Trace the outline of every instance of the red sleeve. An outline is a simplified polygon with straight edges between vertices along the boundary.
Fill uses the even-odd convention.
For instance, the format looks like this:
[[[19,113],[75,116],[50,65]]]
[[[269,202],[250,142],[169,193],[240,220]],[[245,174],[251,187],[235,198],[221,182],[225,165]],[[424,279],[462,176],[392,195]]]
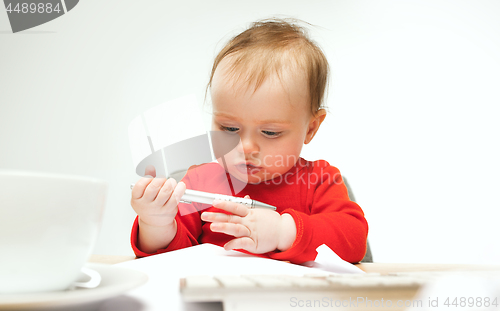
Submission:
[[[138,234],[140,229],[138,222],[139,216],[137,216],[135,220],[132,228],[131,239],[131,244],[134,252],[137,257],[145,257],[166,252],[183,248],[199,244],[197,240],[189,230],[183,222],[178,220],[179,214],[176,218],[177,224],[177,232],[174,238],[166,248],[157,250],[155,253],[148,253],[144,252],[139,249],[138,240]]]
[[[313,192],[310,196],[312,201],[310,207],[304,211],[299,211],[291,209],[286,209],[282,213],[289,213],[294,219],[297,230],[296,238],[291,248],[286,251],[269,253],[270,258],[282,260],[287,260],[293,263],[301,263],[314,260],[317,254],[316,249],[320,245],[325,244],[344,260],[353,263],[358,262],[365,256],[368,226],[362,210],[356,203],[349,200],[346,187],[337,168],[331,166],[325,161],[317,161],[322,163],[312,168],[312,173],[322,177],[317,184],[311,187]]]
[[[201,227],[202,227],[200,215],[194,206],[181,203],[179,205],[179,211],[176,216],[175,219],[177,223],[177,231],[175,237],[166,248],[157,250],[155,253],[148,253],[144,252],[139,249],[138,236],[140,228],[138,220],[140,216],[137,216],[132,227],[131,238],[131,243],[133,250],[137,257],[144,257],[193,246],[199,244],[198,239],[202,231]],[[187,188],[190,188],[190,181],[189,174],[188,174],[181,180],[186,184]]]

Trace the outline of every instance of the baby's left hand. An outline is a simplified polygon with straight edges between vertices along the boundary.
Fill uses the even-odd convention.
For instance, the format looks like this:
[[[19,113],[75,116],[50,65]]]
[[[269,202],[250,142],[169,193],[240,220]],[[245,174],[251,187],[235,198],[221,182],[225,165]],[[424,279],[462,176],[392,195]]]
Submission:
[[[225,250],[241,249],[258,254],[277,250],[284,251],[291,247],[296,237],[296,228],[294,220],[290,214],[280,214],[275,211],[261,208],[251,209],[241,204],[228,201],[215,201],[213,206],[231,213],[231,215],[220,213],[204,212],[200,215],[202,220],[208,222],[212,222],[210,229],[214,232],[219,232],[237,237],[224,245]],[[249,199],[249,196],[244,197]]]

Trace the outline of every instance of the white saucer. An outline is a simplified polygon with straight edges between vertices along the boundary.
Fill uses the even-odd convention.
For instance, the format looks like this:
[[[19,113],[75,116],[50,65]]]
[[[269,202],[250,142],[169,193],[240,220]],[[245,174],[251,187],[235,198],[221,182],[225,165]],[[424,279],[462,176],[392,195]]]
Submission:
[[[96,264],[88,264],[85,266],[96,271],[102,276],[101,284],[97,287],[92,289],[87,289],[79,288],[71,290],[52,292],[21,294],[0,294],[0,310],[39,310],[72,307],[94,303],[113,297],[146,283],[148,279],[147,275],[142,272],[134,270],[110,265]]]

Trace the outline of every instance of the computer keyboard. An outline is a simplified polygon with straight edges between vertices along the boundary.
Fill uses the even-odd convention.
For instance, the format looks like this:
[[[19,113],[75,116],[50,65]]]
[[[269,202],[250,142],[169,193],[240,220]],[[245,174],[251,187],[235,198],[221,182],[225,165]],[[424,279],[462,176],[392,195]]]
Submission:
[[[373,273],[357,274],[326,274],[296,276],[290,275],[214,275],[190,276],[180,279],[180,291],[184,301],[189,303],[198,302],[222,302],[224,311],[260,310],[283,310],[312,309],[325,310],[329,309],[342,310],[382,310],[381,306],[388,302],[392,303],[391,310],[406,310],[409,303],[429,303],[425,301],[416,302],[413,300],[420,288],[424,285],[438,279],[459,273],[451,271],[440,271],[438,272],[411,272],[384,274]],[[475,275],[487,275],[491,276],[491,272],[475,272]]]
[[[295,289],[303,291],[330,290],[360,289],[381,288],[417,288],[425,282],[426,278],[411,276],[400,274],[383,275],[375,273],[368,273],[364,274],[345,274],[311,275],[298,276],[286,275],[247,275],[233,276],[229,275],[213,276],[190,276],[181,279],[180,288],[182,295],[186,301],[207,301],[220,300],[224,295],[233,291],[263,291],[267,292],[272,291],[289,291]]]

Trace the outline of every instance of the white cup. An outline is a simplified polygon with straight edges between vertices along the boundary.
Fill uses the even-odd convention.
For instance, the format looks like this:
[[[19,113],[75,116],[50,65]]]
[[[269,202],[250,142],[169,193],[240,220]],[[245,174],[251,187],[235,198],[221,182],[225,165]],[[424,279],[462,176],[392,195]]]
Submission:
[[[0,170],[0,294],[56,291],[68,289],[81,276],[81,270],[91,253],[97,237],[104,209],[107,186],[105,182],[91,178],[40,173],[5,170]]]

